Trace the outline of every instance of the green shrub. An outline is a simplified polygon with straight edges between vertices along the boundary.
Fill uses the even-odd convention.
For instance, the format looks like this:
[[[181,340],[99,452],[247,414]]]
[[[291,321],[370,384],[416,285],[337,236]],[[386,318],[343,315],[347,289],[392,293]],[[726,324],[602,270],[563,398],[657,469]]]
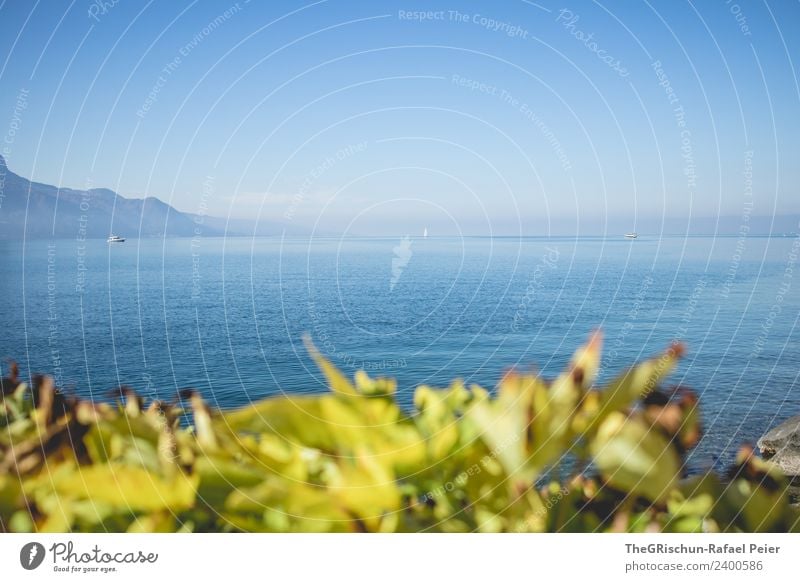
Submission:
[[[688,390],[659,388],[683,352],[677,343],[658,357],[636,366],[601,390],[593,387],[600,360],[601,339],[597,333],[573,358],[567,369],[550,383],[534,375],[510,373],[502,379],[494,396],[485,389],[456,381],[447,389],[417,388],[411,414],[395,403],[395,381],[358,372],[352,382],[310,346],[311,353],[329,382],[330,394],[271,398],[237,410],[212,412],[197,393],[184,394],[193,414],[191,426],[182,426],[183,408],[157,401],[145,402],[127,388],[117,406],[64,397],[47,377],[35,377],[31,391],[13,372],[3,380],[3,405],[0,411],[0,530],[17,532],[116,531],[422,532],[751,531],[799,531],[800,515],[789,503],[784,476],[744,447],[728,475],[685,478],[685,457],[702,435],[696,396]]]

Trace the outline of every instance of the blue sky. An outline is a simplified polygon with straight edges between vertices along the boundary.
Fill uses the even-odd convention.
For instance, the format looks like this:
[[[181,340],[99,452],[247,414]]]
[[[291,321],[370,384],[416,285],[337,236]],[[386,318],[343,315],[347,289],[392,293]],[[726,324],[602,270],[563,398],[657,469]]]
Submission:
[[[751,201],[753,215],[800,213],[800,116],[798,2],[660,2],[602,4],[593,2],[267,2],[107,2],[3,2],[0,8],[0,146],[11,170],[43,182],[78,188],[109,187],[126,196],[154,195],[185,211],[310,226],[329,232],[402,234],[428,227],[440,234],[533,234],[559,224],[578,231],[610,229],[659,219],[743,215]]]

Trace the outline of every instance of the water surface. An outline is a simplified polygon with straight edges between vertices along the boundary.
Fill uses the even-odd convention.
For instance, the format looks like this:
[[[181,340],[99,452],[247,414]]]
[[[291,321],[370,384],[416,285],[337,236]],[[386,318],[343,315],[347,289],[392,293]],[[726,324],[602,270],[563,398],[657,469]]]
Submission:
[[[182,387],[195,386],[218,406],[233,407],[277,393],[313,393],[325,389],[300,340],[307,332],[325,354],[351,373],[357,368],[398,377],[401,400],[407,405],[418,384],[445,385],[456,376],[491,388],[508,367],[534,367],[554,375],[593,329],[601,326],[607,339],[602,373],[606,379],[632,362],[654,354],[676,338],[687,342],[688,354],[671,381],[699,390],[707,433],[692,462],[698,467],[729,459],[740,442],[753,441],[776,422],[800,412],[798,329],[800,295],[794,278],[799,242],[797,238],[641,237],[634,241],[617,238],[365,238],[335,239],[227,238],[129,240],[123,244],[73,240],[0,242],[0,295],[3,299],[1,355],[16,358],[24,370],[54,373],[60,384],[88,397],[105,398],[107,389],[124,382],[151,396],[170,398]]]

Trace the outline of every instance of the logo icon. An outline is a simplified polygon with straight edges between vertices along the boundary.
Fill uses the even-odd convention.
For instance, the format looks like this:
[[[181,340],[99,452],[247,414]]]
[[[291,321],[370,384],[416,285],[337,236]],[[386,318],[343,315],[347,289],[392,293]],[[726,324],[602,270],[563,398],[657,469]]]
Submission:
[[[409,236],[402,237],[398,246],[393,247],[394,256],[391,263],[392,276],[390,282],[390,291],[393,291],[410,260],[413,254],[411,248],[412,242]]]
[[[43,545],[37,542],[29,542],[23,546],[20,552],[20,562],[23,568],[27,570],[33,570],[40,566],[45,557],[45,549]]]

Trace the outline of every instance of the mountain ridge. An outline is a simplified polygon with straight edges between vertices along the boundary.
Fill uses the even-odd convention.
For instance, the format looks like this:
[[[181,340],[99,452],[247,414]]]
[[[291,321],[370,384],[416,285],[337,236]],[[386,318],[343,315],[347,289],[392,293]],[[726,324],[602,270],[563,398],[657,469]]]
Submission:
[[[106,238],[111,232],[127,238],[215,236],[263,236],[308,234],[302,225],[285,225],[275,221],[226,218],[182,212],[157,197],[127,198],[108,188],[96,188],[81,190],[35,182],[10,171],[5,158],[0,154],[0,240],[10,240],[52,238]]]
[[[196,223],[194,215],[182,212],[155,197],[135,198],[126,198],[107,188],[95,188],[84,190],[60,187],[32,181],[13,172],[8,168],[6,160],[0,155],[0,239],[45,238],[105,238],[111,233],[118,233],[128,237],[194,236],[198,227],[201,234],[208,236],[220,235],[225,233],[211,226]]]
[[[180,211],[156,197],[127,198],[107,188],[80,190],[34,182],[11,171],[4,157],[0,154],[0,240],[19,240],[25,238],[105,238],[112,232],[128,238],[215,236],[249,236],[310,235],[310,231],[301,225],[267,221],[199,215]],[[645,217],[636,222],[640,234],[648,233],[670,235],[736,235],[795,234],[800,228],[800,215],[786,214],[773,217],[752,215],[745,223],[742,216],[696,217]],[[528,223],[528,231],[539,232],[543,229],[555,236],[571,236],[576,226],[573,220],[555,220],[554,224],[538,225],[535,221]],[[631,228],[623,217],[613,217],[597,232],[584,231],[581,236],[606,235],[614,231],[625,232]],[[329,232],[316,232],[317,236],[337,236]],[[743,224],[747,226],[747,232],[742,231]]]

